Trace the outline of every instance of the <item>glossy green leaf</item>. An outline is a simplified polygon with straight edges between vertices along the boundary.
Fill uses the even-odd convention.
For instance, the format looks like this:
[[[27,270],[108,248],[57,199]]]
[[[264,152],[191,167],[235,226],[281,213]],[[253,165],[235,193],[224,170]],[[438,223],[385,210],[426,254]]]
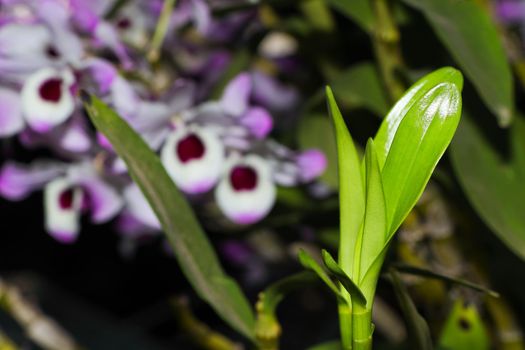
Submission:
[[[374,30],[375,16],[369,0],[327,0],[330,5],[339,11],[344,15],[348,17],[354,21],[363,28],[362,29],[370,33]]]
[[[338,296],[341,296],[339,289],[331,279],[325,270],[312,256],[308,254],[305,250],[301,249],[298,256],[301,264],[304,267],[314,272],[326,285],[331,290]]]
[[[249,339],[253,339],[253,334],[255,322],[253,313],[248,301],[235,281],[225,274],[213,249],[189,205],[166,172],[159,159],[140,137],[128,124],[98,98],[92,96],[86,98],[85,107],[94,124],[109,140],[117,153],[125,161],[131,176],[141,189],[160,221],[183,272],[198,294],[211,305],[218,314],[235,329]]]
[[[302,150],[313,148],[320,149],[325,155],[327,159],[327,168],[320,178],[321,181],[329,186],[333,189],[337,189],[339,185],[338,183],[337,160],[337,148],[336,141],[333,135],[333,127],[330,119],[325,116],[327,115],[305,115],[299,124],[297,132],[298,142],[299,145]]]
[[[322,252],[323,261],[326,267],[330,272],[341,284],[344,288],[350,295],[353,302],[356,302],[364,306],[367,304],[367,300],[360,289],[357,285],[342,269],[328,251],[324,250]]]
[[[342,269],[351,277],[353,272],[353,256],[348,252],[343,250],[349,247],[355,247],[361,225],[364,217],[365,203],[364,184],[361,174],[359,157],[353,141],[350,135],[344,120],[338,107],[331,89],[327,87],[326,92],[329,112],[333,121],[336,135],[338,162],[339,186],[340,216],[340,230],[341,234],[339,258]]]
[[[385,156],[384,165],[382,169],[383,185],[387,209],[388,227],[387,231],[391,237],[416,203],[423,191],[435,167],[451,141],[460,119],[462,104],[461,96],[462,82],[461,72],[450,68],[443,68],[426,76],[416,83],[394,107],[383,123],[375,139],[379,155],[382,149]]]
[[[525,260],[525,217],[523,209],[523,198],[525,198],[525,169],[524,165],[525,149],[523,142],[525,138],[525,123],[521,117],[517,118],[513,124],[511,132],[512,140],[512,158],[510,163],[504,161],[502,157],[496,151],[467,114],[460,124],[457,137],[452,144],[451,151],[451,156],[453,167],[461,185],[472,205],[484,221],[505,244],[521,258]]]
[[[373,140],[369,139],[365,153],[366,185],[366,194],[365,215],[362,234],[356,245],[354,258],[360,266],[359,270],[354,269],[354,278],[360,282],[359,284],[363,292],[368,299],[373,298],[375,291],[377,280],[383,259],[378,258],[382,253],[388,239],[387,228],[386,206],[381,174]],[[382,261],[378,264],[373,264],[377,260]],[[368,272],[372,268],[376,270]]]
[[[396,264],[392,266],[392,267],[401,273],[414,275],[423,277],[428,278],[441,280],[448,283],[460,285],[471,289],[480,292],[485,293],[493,297],[499,297],[499,293],[482,286],[466,280],[459,278],[449,276],[434,272],[430,270],[414,266],[407,265],[401,264]]]
[[[469,78],[488,107],[498,118],[500,126],[508,126],[511,122],[513,111],[513,87],[511,69],[506,58],[505,52],[496,27],[488,13],[472,0],[403,0],[408,4],[423,12],[438,36]]]
[[[398,274],[395,270],[390,270],[389,274],[398,301],[406,321],[407,325],[409,339],[413,350],[432,350],[433,346],[429,328],[427,323],[417,310],[417,309],[410,297],[406,288],[403,284]]]
[[[343,71],[334,79],[329,83],[340,104],[345,107],[352,108],[364,107],[377,115],[381,118],[387,114],[389,107],[389,103],[378,72],[374,64],[368,62],[354,65]]]
[[[486,350],[490,349],[490,341],[479,314],[474,304],[467,304],[462,300],[457,300],[454,305],[442,331],[439,343],[439,350]]]

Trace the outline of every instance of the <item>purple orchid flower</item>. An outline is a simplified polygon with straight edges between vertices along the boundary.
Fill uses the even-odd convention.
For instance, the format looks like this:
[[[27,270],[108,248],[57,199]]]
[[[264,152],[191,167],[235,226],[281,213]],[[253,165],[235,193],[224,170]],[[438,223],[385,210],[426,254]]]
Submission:
[[[28,166],[8,162],[0,171],[0,194],[8,199],[19,200],[25,198],[33,191],[44,188],[44,206],[45,228],[51,236],[63,243],[73,243],[77,238],[80,231],[80,216],[84,213],[89,213],[93,223],[98,224],[107,222],[115,217],[122,209],[123,201],[118,191],[100,176],[90,163],[66,164],[60,163],[38,162]]]

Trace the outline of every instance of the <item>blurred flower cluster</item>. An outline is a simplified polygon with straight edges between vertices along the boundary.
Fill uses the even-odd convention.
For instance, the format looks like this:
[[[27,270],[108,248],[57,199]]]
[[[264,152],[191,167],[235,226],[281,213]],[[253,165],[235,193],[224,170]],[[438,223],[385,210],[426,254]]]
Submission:
[[[5,160],[0,172],[0,194],[10,200],[22,200],[35,191],[43,190],[45,229],[56,239],[65,243],[75,242],[81,229],[81,217],[87,215],[93,223],[104,223],[114,219],[120,232],[132,237],[158,232],[160,227],[156,217],[137,187],[128,176],[124,162],[115,155],[109,142],[91,126],[82,107],[80,91],[96,94],[118,112],[159,155],[171,178],[193,203],[213,202],[226,218],[236,224],[247,225],[259,221],[269,213],[276,199],[276,186],[295,186],[313,181],[327,167],[324,155],[318,150],[295,151],[270,138],[276,116],[284,118],[295,113],[300,97],[296,89],[278,80],[275,75],[257,68],[234,73],[231,79],[223,79],[233,59],[232,45],[241,45],[249,36],[260,35],[257,13],[250,9],[217,15],[224,6],[232,6],[232,2],[215,1],[212,7],[203,0],[179,0],[169,13],[163,1],[51,0],[0,0],[0,137],[13,147],[4,147]],[[258,47],[259,54],[275,62],[275,67],[285,69],[291,65],[294,42],[276,33],[267,36]],[[160,28],[162,15],[168,19],[165,28]],[[25,154],[24,162],[18,157],[20,148]]]

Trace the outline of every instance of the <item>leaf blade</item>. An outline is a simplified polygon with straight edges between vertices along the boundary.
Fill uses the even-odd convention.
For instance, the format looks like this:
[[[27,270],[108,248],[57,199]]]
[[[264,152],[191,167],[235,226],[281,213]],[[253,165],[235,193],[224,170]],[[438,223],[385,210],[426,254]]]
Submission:
[[[372,33],[375,23],[375,16],[371,7],[369,1],[365,0],[328,0],[329,4],[340,12],[354,21],[364,30],[369,33]]]
[[[525,218],[523,214],[522,205],[525,194],[521,172],[513,169],[520,162],[506,164],[483,136],[472,120],[468,112],[464,117],[458,129],[458,136],[451,145],[451,153],[452,166],[462,188],[472,206],[491,230],[503,241],[507,247],[521,258],[525,260]],[[518,117],[512,127],[516,137],[525,137],[525,133],[518,133],[515,127],[523,129],[520,125],[522,121]],[[525,150],[520,150],[523,155]]]
[[[393,109],[407,110],[405,114],[401,113],[397,120],[394,135],[388,135],[388,142],[384,144],[386,151],[386,157],[382,171],[385,199],[387,208],[388,228],[390,239],[419,198],[434,169],[451,141],[460,119],[462,105],[461,94],[461,74],[457,71],[453,70],[444,75],[432,73],[415,84],[421,84],[426,87],[420,90],[407,101],[404,96]],[[388,121],[384,121],[386,125],[390,125]],[[380,130],[377,136],[382,136]]]
[[[212,247],[188,204],[165,171],[159,159],[136,133],[129,127],[125,121],[95,96],[90,96],[89,102],[85,102],[85,107],[95,126],[108,138],[115,150],[126,163],[131,176],[144,193],[158,217],[175,253],[177,259],[184,273],[201,298],[207,301],[224,320],[231,326],[249,339],[254,340],[253,332],[255,321],[250,305],[235,281],[225,274]]]
[[[467,75],[488,107],[498,118],[500,126],[505,127],[511,123],[514,108],[512,75],[510,66],[506,58],[505,52],[496,27],[492,22],[489,15],[478,5],[473,1],[441,0],[403,0],[408,4],[424,13],[437,35]]]
[[[363,184],[363,180],[361,174],[359,157],[353,141],[338,107],[331,89],[327,86],[326,91],[329,114],[333,121],[336,134],[338,165],[339,187],[340,215],[340,247],[354,247],[357,239],[364,215],[364,205],[365,201]],[[343,270],[351,277],[353,272],[353,257],[340,249],[339,259]]]
[[[417,310],[406,289],[399,277],[399,275],[392,269],[389,274],[390,275],[392,284],[399,304],[407,322],[407,328],[411,330],[408,335],[414,349],[423,350],[432,350],[433,346],[429,328],[427,323]]]
[[[298,256],[300,262],[302,266],[314,272],[325,284],[336,296],[341,297],[341,294],[338,287],[335,284],[330,278],[324,269],[312,256],[308,254],[305,250],[301,249]]]
[[[328,251],[324,250],[323,249],[322,254],[324,264],[331,273],[337,279],[350,295],[352,299],[352,302],[356,302],[364,306],[367,304],[367,300],[365,296],[362,292],[359,287],[342,269]]]
[[[362,235],[362,243],[356,246],[356,252],[355,257],[361,264],[356,277],[367,299],[372,299],[374,294],[377,278],[379,274],[379,268],[372,272],[368,273],[373,266],[375,261],[379,258],[388,240],[387,227],[386,207],[381,174],[373,140],[369,139],[365,152],[366,184],[366,204]],[[367,279],[363,278],[367,275]]]

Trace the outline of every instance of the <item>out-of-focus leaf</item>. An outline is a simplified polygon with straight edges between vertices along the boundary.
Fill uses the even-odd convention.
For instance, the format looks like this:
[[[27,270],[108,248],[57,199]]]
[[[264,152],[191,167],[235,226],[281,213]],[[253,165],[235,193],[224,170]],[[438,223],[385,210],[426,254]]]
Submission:
[[[340,12],[354,21],[359,25],[366,31],[370,33],[373,31],[375,19],[373,11],[369,0],[327,0],[329,4]]]
[[[427,323],[419,313],[417,310],[406,289],[399,277],[398,273],[394,270],[390,270],[389,276],[390,275],[396,296],[407,323],[408,334],[413,350],[432,350],[433,346],[429,328]]]
[[[313,27],[318,30],[323,31],[330,32],[334,30],[334,20],[332,14],[325,1],[326,0],[311,0],[299,2],[299,6],[303,13]]]
[[[255,322],[253,312],[248,301],[235,281],[225,274],[213,249],[189,205],[166,172],[158,158],[139,136],[130,126],[112,110],[95,96],[86,97],[85,107],[94,124],[107,138],[111,143],[117,154],[124,160],[133,179],[139,186],[159,219],[183,272],[198,294],[211,305],[218,314],[235,329],[249,339],[254,339],[253,333]]]
[[[379,256],[383,253],[385,245],[388,239],[387,226],[386,207],[381,174],[373,140],[369,139],[365,153],[366,185],[365,189],[366,193],[365,215],[362,233],[355,247],[355,261],[361,264],[358,270],[354,270],[354,277],[358,282],[363,292],[367,299],[372,299],[375,293],[375,289],[377,281],[377,277],[382,264],[382,260]],[[381,262],[374,265],[375,260]],[[369,272],[370,268],[375,270]]]
[[[461,300],[455,301],[455,303],[442,331],[439,343],[439,350],[469,350],[473,349],[480,350],[490,349],[490,342],[480,316],[475,306],[467,304]]]
[[[423,12],[438,36],[459,64],[474,85],[488,107],[498,118],[500,126],[505,127],[511,123],[513,112],[513,87],[511,71],[496,27],[490,18],[489,14],[472,0],[404,0],[404,2],[418,9]]]
[[[329,118],[324,115],[308,115],[303,118],[299,124],[297,133],[298,143],[301,149],[305,149],[316,148],[322,150],[327,159],[327,168],[319,179],[333,189],[338,189],[337,158],[337,148],[336,141],[333,135],[333,128]]]
[[[388,226],[387,230],[391,238],[394,233],[413,207],[423,191],[435,167],[451,141],[460,119],[462,106],[461,93],[463,80],[460,72],[452,68],[442,68],[422,78],[409,90],[393,108],[382,124],[375,139],[380,165],[383,157],[384,165],[382,169],[383,185],[387,210]]]
[[[331,290],[338,296],[340,296],[340,292],[338,288],[328,275],[322,266],[311,256],[304,250],[300,249],[298,257],[301,264],[304,267],[314,272],[328,287]]]
[[[337,279],[350,295],[352,299],[352,302],[356,302],[364,306],[368,303],[360,288],[356,284],[341,268],[327,250],[323,250],[322,255],[324,264],[331,273]]]
[[[376,67],[371,62],[365,62],[350,67],[339,74],[335,79],[331,81],[330,85],[335,95],[341,104],[349,108],[364,107],[371,111],[382,118],[388,113],[389,104]]]
[[[327,87],[326,92],[329,112],[334,124],[336,134],[338,162],[339,186],[340,218],[340,246],[343,250],[351,247],[355,247],[361,225],[363,221],[365,208],[365,196],[364,185],[360,169],[360,162],[356,148],[347,128],[346,124],[337,105],[331,89]],[[353,255],[340,251],[339,258],[339,262],[343,270],[352,278],[353,268]]]
[[[523,160],[525,149],[522,143],[525,138],[525,123],[521,117],[516,119],[511,131],[513,152],[511,164],[504,162],[502,158],[484,137],[467,113],[460,125],[457,136],[452,144],[451,151],[452,163],[459,181],[471,204],[484,221],[510,249],[523,259],[525,259],[525,218],[523,206],[523,200],[525,196],[525,169]]]
[[[319,344],[309,348],[306,350],[342,350],[341,342],[338,340],[333,340],[335,341],[331,341]]]
[[[318,276],[314,273],[310,271],[304,271],[284,278],[273,283],[264,290],[261,295],[258,306],[258,311],[274,314],[278,305],[286,295],[298,289],[304,288],[318,281]]]
[[[485,293],[493,297],[499,297],[499,293],[496,292],[485,287],[463,279],[449,276],[437,273],[430,270],[418,267],[401,264],[396,264],[392,266],[392,267],[401,273],[410,274],[433,279],[438,279],[448,283],[457,284],[480,292]]]

